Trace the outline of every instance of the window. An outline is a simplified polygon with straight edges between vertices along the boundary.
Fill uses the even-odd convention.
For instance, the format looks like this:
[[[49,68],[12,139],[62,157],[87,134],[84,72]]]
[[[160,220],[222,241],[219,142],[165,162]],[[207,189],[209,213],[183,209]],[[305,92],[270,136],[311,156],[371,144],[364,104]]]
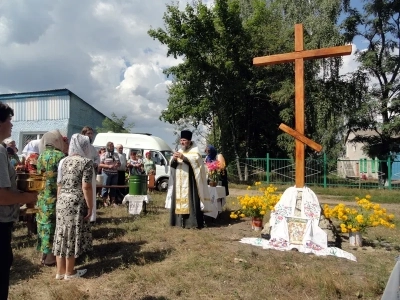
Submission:
[[[44,135],[44,132],[40,133],[22,133],[20,143],[21,147],[21,151],[30,141],[34,140],[39,139]]]

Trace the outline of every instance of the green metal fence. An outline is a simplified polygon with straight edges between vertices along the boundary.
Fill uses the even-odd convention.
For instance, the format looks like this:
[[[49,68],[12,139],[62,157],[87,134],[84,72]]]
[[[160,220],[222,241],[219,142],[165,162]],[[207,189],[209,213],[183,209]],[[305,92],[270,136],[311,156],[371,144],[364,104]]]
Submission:
[[[343,159],[328,159],[324,153],[319,159],[306,159],[305,164],[305,179],[306,185],[311,186],[333,187],[338,186],[344,187],[363,188],[363,189],[374,188],[400,189],[400,161],[391,161],[390,158],[386,161],[382,161],[369,159],[351,160]],[[246,158],[230,164],[228,170],[230,179],[237,182],[245,182],[250,184],[259,181],[275,184],[295,185],[295,162],[291,159],[286,159],[270,158],[268,153],[265,158]]]

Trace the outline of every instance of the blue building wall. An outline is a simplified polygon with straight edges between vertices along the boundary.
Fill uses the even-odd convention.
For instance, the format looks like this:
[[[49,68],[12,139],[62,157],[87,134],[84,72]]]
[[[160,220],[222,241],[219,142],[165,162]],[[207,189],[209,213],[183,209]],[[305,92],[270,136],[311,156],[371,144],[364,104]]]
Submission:
[[[18,148],[22,150],[26,142],[26,138],[33,138],[50,130],[59,129],[61,133],[69,138],[75,133],[79,133],[83,126],[87,125],[94,128],[102,126],[102,121],[107,117],[67,89],[60,89],[62,90],[44,91],[28,93],[6,94],[0,95],[0,101],[7,104],[14,109],[13,126],[12,134],[11,138],[15,140]]]
[[[393,164],[392,165],[392,175],[391,179],[394,180],[400,180],[400,155],[397,155],[394,160]]]
[[[106,116],[74,94],[71,94],[70,103],[70,115],[68,127],[68,137],[75,133],[79,133],[84,126],[89,126],[95,129],[98,127],[102,127],[102,123]]]

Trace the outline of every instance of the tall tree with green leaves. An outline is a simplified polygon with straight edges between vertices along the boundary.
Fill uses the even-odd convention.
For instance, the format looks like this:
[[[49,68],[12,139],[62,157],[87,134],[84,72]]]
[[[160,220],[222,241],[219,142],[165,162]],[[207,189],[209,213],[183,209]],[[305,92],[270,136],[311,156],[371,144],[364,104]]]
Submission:
[[[252,60],[255,55],[260,54],[267,49],[281,46],[279,39],[279,20],[279,15],[267,10],[264,1],[258,1],[258,14],[246,24],[241,17],[241,9],[238,1],[217,0],[212,8],[197,2],[180,11],[178,6],[168,5],[164,17],[165,29],[158,28],[149,31],[149,35],[168,46],[168,54],[175,57],[184,56],[184,62],[165,71],[175,80],[169,90],[168,108],[162,112],[161,119],[171,123],[176,123],[182,118],[192,117],[195,126],[201,123],[212,127],[212,131],[221,133],[221,149],[228,160],[251,155],[265,155],[266,151],[273,152],[277,151],[276,142],[276,135],[279,118],[276,113],[278,106],[270,102],[267,95],[276,87],[280,77],[286,77],[285,72],[280,72],[273,76],[271,70],[253,68]],[[251,34],[256,31],[256,26],[260,31],[255,39]],[[285,67],[278,67],[274,70],[283,70]],[[259,39],[262,33],[268,35]]]
[[[337,157],[342,154],[344,145],[343,141],[344,123],[343,110],[345,99],[341,93],[341,82],[339,76],[339,70],[342,63],[342,58],[328,58],[330,59],[309,60],[305,62],[305,134],[324,146],[323,149],[329,157]],[[281,34],[281,38],[290,41],[291,53],[294,49],[294,40],[293,31],[295,23],[302,23],[304,27],[304,49],[314,49],[342,45],[346,42],[337,25],[337,21],[342,9],[341,0],[273,0],[269,2],[277,6],[282,15],[285,28]],[[279,114],[284,123],[294,127],[294,80],[293,67],[290,71],[291,76],[285,81],[281,83],[281,88],[270,97],[284,107]],[[278,138],[280,146],[290,154],[294,153],[294,139],[283,132]],[[312,149],[306,148],[309,156],[317,155]]]
[[[400,65],[400,0],[362,0],[363,7],[361,11],[351,5],[350,0],[344,0],[346,17],[342,25],[347,41],[351,42],[356,38],[361,38],[366,44],[366,49],[358,49],[356,53],[357,60],[360,64],[357,70],[349,75],[348,82],[353,84],[354,88],[352,95],[347,104],[347,127],[355,133],[354,142],[360,142],[364,144],[363,150],[369,157],[383,160],[400,153],[400,77],[399,73]],[[381,180],[386,181],[388,174],[388,166],[386,162],[380,163]]]
[[[111,113],[111,118],[106,117],[103,121],[102,123],[102,127],[96,127],[96,131],[99,133],[105,133],[110,131],[116,133],[130,133],[132,128],[134,127],[134,123],[131,123],[125,124],[127,117],[128,116],[124,115],[123,116],[119,118],[115,113]]]

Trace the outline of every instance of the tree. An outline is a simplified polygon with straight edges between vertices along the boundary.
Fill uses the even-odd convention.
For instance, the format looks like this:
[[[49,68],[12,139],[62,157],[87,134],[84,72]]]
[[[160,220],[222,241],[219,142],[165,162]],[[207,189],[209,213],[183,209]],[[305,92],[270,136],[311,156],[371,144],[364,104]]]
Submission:
[[[117,133],[129,133],[134,126],[134,123],[125,124],[127,117],[128,116],[124,115],[120,118],[114,113],[112,113],[110,118],[106,117],[103,121],[102,123],[102,127],[96,127],[96,131],[99,133],[103,133],[111,131]]]
[[[342,91],[343,86],[339,76],[339,72],[342,62],[342,58],[328,58],[330,59],[310,60],[305,62],[305,134],[322,145],[325,153],[330,157],[338,157],[343,153],[344,145],[343,141],[344,129],[343,109],[345,101]],[[281,37],[290,41],[290,51],[293,51],[294,40],[293,29],[295,23],[302,23],[304,27],[304,49],[314,49],[342,45],[346,41],[336,24],[342,8],[340,0],[278,0],[273,2],[282,13],[285,26],[281,33]],[[279,113],[284,123],[294,127],[294,77],[293,68],[289,68],[291,76],[281,84],[281,88],[271,96],[272,101],[276,101],[283,107]],[[278,143],[290,156],[294,151],[294,139],[283,132],[278,138]],[[307,147],[306,152],[308,156],[318,156],[313,150]]]
[[[391,156],[400,152],[400,139],[399,135],[400,127],[400,80],[399,76],[400,62],[400,2],[396,0],[363,0],[363,11],[358,10],[350,5],[350,0],[344,0],[347,15],[342,25],[347,41],[351,42],[357,37],[361,37],[367,44],[367,48],[363,50],[358,50],[356,54],[360,66],[356,71],[349,75],[348,82],[353,84],[354,88],[352,95],[347,104],[347,128],[357,134],[352,141],[364,143],[364,151],[369,157],[381,159],[380,168],[382,176],[382,181],[386,181],[388,174],[388,167],[385,161]]]
[[[241,11],[238,1],[217,0],[211,9],[199,2],[186,6],[185,11],[180,11],[178,6],[168,5],[164,18],[166,29],[149,30],[149,35],[168,46],[168,54],[175,57],[184,56],[184,62],[164,72],[175,80],[169,90],[168,108],[162,112],[161,119],[171,123],[177,123],[180,119],[192,117],[194,127],[201,123],[221,133],[221,148],[228,160],[250,155],[265,155],[266,151],[277,152],[275,129],[279,125],[278,116],[274,111],[278,110],[278,105],[270,102],[264,94],[269,94],[277,84],[277,78],[284,77],[285,72],[278,72],[281,75],[271,76],[272,71],[253,68],[252,58],[266,49],[282,46],[279,40],[279,23],[271,20],[273,15],[279,19],[278,14],[268,11],[263,1],[258,1],[259,12],[247,26],[241,18]],[[267,46],[265,35],[260,39],[252,38],[251,33],[261,22],[263,27],[261,31],[269,37]],[[282,71],[285,67],[280,66],[274,69]]]
[[[308,49],[331,46],[343,43],[334,24],[339,13],[340,0],[300,1],[301,5],[297,6],[298,1],[281,0],[277,1],[253,0],[216,0],[211,8],[199,2],[188,5],[181,11],[177,5],[168,5],[164,18],[165,28],[151,29],[148,34],[168,47],[167,56],[183,57],[183,62],[164,71],[174,82],[169,88],[168,108],[162,112],[160,119],[173,124],[183,119],[191,119],[195,128],[200,124],[209,126],[215,143],[224,154],[228,161],[235,160],[238,164],[241,157],[264,157],[267,152],[276,157],[287,157],[288,153],[292,154],[294,143],[290,137],[277,129],[282,120],[290,126],[294,123],[294,72],[292,64],[282,64],[269,67],[254,67],[252,63],[254,57],[293,51],[294,37],[293,24],[305,16],[308,23],[305,45]],[[306,96],[310,104],[306,106],[307,116],[306,133],[317,141],[322,140],[326,149],[338,148],[339,128],[343,123],[342,108],[334,92],[326,93],[327,89],[336,86],[340,59],[309,63],[306,64],[307,87]],[[322,65],[327,67],[322,76],[318,76]],[[317,29],[309,30],[318,24]],[[214,140],[219,137],[219,144]]]

